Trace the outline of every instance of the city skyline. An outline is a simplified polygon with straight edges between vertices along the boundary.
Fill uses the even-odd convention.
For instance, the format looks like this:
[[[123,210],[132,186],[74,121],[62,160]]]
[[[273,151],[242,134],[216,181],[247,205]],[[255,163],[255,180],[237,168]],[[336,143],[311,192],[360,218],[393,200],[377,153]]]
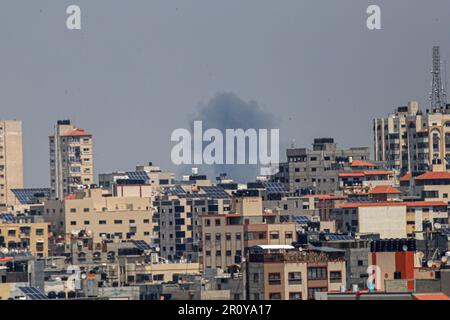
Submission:
[[[97,2],[79,1],[84,17],[83,29],[78,33],[69,33],[59,12],[65,12],[68,3],[54,4],[48,1],[29,4],[22,1],[9,1],[6,9],[0,13],[0,34],[5,42],[4,58],[1,63],[0,91],[1,119],[22,119],[24,142],[25,186],[36,187],[49,186],[48,137],[56,120],[69,118],[94,134],[95,173],[132,169],[136,165],[151,161],[168,170],[177,171],[170,161],[170,133],[175,129],[189,126],[191,118],[219,92],[230,92],[245,102],[255,101],[261,110],[275,117],[280,128],[281,151],[295,138],[297,146],[310,146],[313,137],[333,137],[340,146],[371,146],[371,120],[415,99],[422,109],[427,109],[431,77],[431,46],[441,45],[442,60],[448,60],[450,47],[445,41],[445,32],[450,26],[445,14],[450,6],[445,0],[426,4],[419,1],[380,2],[383,14],[383,30],[371,32],[365,26],[365,10],[370,1],[329,3],[288,1],[281,5],[258,1],[258,11],[253,10],[256,2],[239,3],[232,1],[212,5],[204,1],[187,4],[180,2],[141,2],[124,7],[120,1]],[[123,156],[117,156],[118,145]],[[158,121],[163,116],[167,121]]]

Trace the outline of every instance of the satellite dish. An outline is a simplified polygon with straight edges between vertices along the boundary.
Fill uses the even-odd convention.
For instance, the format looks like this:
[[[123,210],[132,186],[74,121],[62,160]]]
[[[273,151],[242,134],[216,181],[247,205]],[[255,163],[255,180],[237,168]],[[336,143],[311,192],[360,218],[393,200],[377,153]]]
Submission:
[[[9,251],[7,248],[1,248],[0,251],[1,253],[6,255],[7,253],[8,255]]]
[[[446,264],[448,261],[448,257],[446,256],[444,256],[441,258],[441,262],[444,264]]]
[[[424,255],[425,254],[421,251],[418,252],[418,257],[419,259],[423,259]]]
[[[408,246],[407,245],[403,245],[402,248],[403,251],[406,252],[408,251]]]
[[[80,274],[80,278],[83,280],[87,278],[87,273],[85,272],[81,272]]]
[[[156,252],[159,252],[160,250],[159,246],[158,248],[157,246],[155,249]]]
[[[435,223],[434,226],[435,230],[440,230],[442,227],[443,226],[439,223]]]
[[[430,268],[433,267],[433,261],[432,260],[428,260],[427,262],[427,266]]]

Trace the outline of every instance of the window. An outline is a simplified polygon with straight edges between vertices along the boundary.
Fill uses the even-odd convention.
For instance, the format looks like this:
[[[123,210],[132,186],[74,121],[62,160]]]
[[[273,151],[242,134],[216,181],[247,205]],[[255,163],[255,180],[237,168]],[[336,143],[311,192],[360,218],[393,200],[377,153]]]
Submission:
[[[143,222],[145,224],[149,224],[149,219],[144,219]]]
[[[90,221],[86,220],[84,221],[84,225],[89,225],[90,223]]]
[[[285,238],[288,239],[292,239],[293,237],[292,232],[286,232],[285,234]]]
[[[290,292],[289,295],[289,299],[292,300],[302,300],[302,293],[300,292]]]
[[[327,279],[327,269],[324,267],[314,267],[312,268],[308,268],[308,280],[322,280]]]
[[[88,212],[90,212],[90,208],[84,208],[83,211],[87,213]]]
[[[44,234],[44,229],[40,228],[38,229],[36,229],[36,235],[39,236],[43,236]]]
[[[270,239],[275,240],[275,239],[279,239],[279,233],[277,232],[271,232],[270,235]]]
[[[269,300],[281,300],[281,294],[278,292],[274,292],[276,293],[269,293]]]
[[[70,211],[72,213],[76,213],[77,209],[76,211],[76,208],[71,208]]]
[[[281,278],[280,273],[269,273],[268,280],[269,284],[272,285],[277,285],[281,284]]]
[[[255,283],[259,283],[260,277],[259,278],[259,273],[253,273],[253,282]]]
[[[341,271],[330,271],[330,282],[333,283],[338,283],[342,281],[342,275]]]
[[[101,225],[106,225],[107,221],[106,223],[106,220],[100,220],[99,223]]]
[[[73,226],[77,225],[76,221],[72,221],[71,220],[70,225]]]
[[[215,219],[215,224],[216,226],[220,226],[221,222],[220,219]]]
[[[122,224],[122,220],[114,220],[114,224]]]
[[[289,285],[295,285],[300,284],[302,283],[301,274],[300,272],[289,272],[288,275],[288,281]]]

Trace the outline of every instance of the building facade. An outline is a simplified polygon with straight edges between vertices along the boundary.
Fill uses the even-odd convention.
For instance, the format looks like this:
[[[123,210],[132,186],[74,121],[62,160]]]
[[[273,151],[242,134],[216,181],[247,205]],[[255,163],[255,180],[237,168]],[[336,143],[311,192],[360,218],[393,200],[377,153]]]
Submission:
[[[79,189],[94,183],[94,166],[93,162],[92,135],[84,131],[84,129],[73,126],[69,120],[58,121],[53,135],[49,136],[50,158],[51,196],[53,198],[61,199]]]
[[[332,193],[339,188],[337,174],[349,166],[355,160],[368,160],[370,156],[370,151],[368,147],[358,147],[346,149],[338,149],[336,144],[332,138],[321,138],[319,139],[314,139],[313,149],[303,148],[291,148],[286,150],[287,159],[287,163],[281,163],[277,174],[272,177],[272,181],[280,182],[286,185],[287,189],[291,192],[295,192],[301,194],[325,194]]]
[[[22,133],[22,121],[0,121],[0,208],[8,207],[16,204],[16,198],[11,190],[17,188],[23,188],[23,156]]]

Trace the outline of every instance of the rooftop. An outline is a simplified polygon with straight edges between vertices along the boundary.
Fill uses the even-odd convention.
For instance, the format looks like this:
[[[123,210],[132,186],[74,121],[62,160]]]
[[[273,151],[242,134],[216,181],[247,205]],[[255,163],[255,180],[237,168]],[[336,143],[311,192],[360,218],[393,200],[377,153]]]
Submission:
[[[375,187],[368,193],[373,195],[376,194],[401,194],[401,192],[397,189],[391,186],[384,186],[380,185]]]

